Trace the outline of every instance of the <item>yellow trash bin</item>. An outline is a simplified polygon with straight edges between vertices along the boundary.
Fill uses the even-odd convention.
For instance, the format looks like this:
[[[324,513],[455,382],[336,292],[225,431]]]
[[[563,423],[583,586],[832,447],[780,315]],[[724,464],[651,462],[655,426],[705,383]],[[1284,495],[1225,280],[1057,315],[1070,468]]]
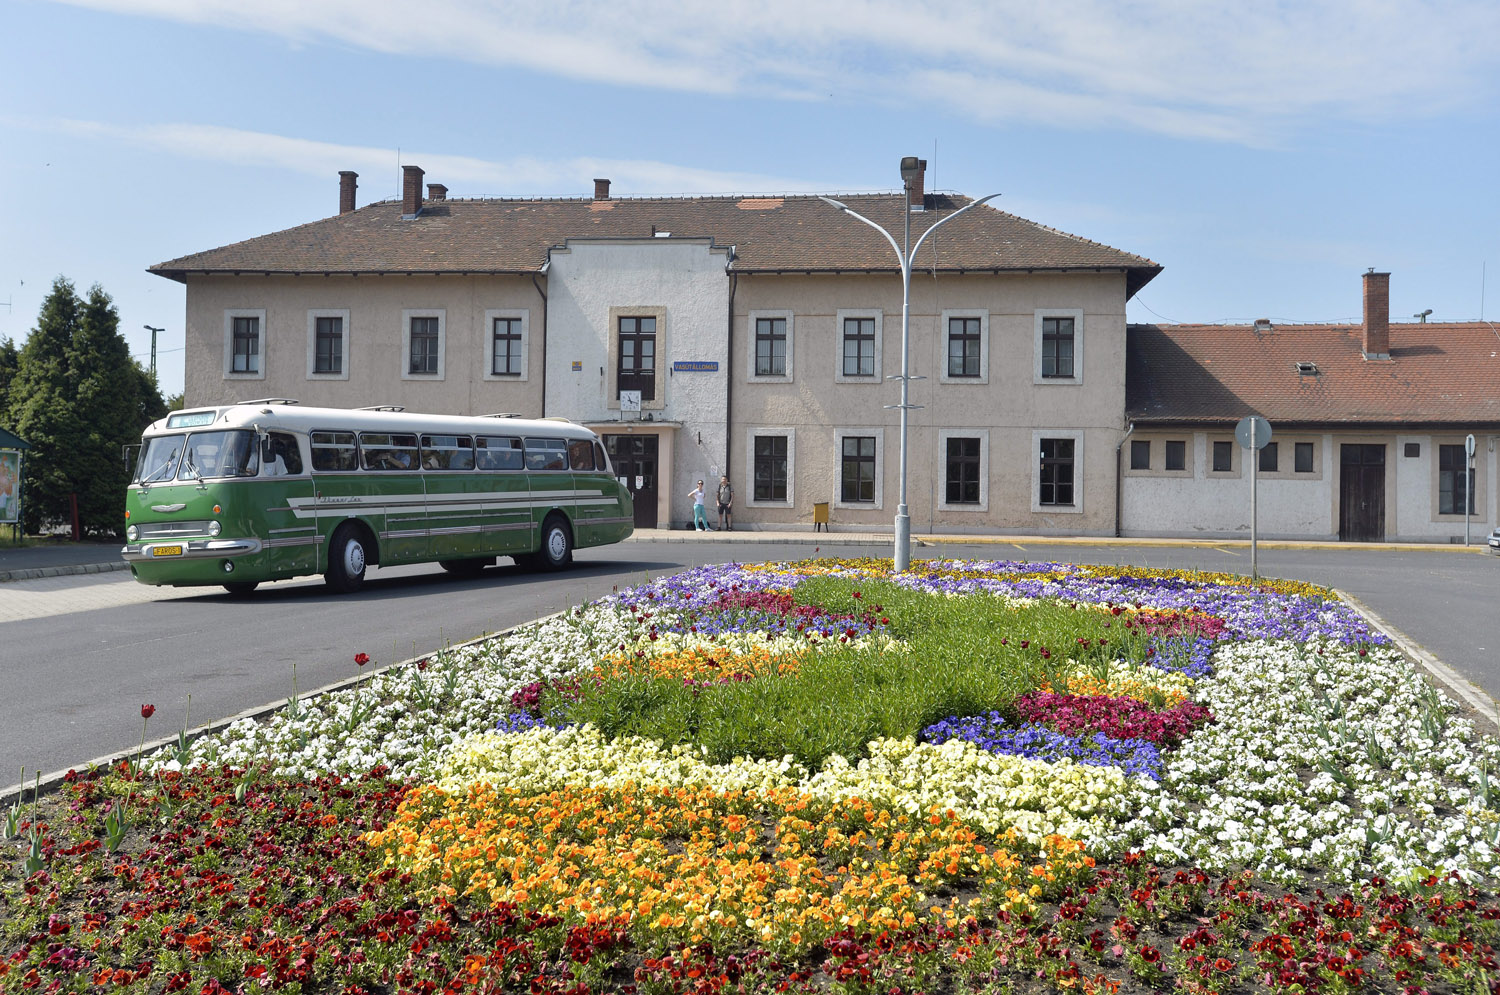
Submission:
[[[825,531],[829,531],[829,502],[816,502],[813,507],[813,521],[815,531],[821,530]]]

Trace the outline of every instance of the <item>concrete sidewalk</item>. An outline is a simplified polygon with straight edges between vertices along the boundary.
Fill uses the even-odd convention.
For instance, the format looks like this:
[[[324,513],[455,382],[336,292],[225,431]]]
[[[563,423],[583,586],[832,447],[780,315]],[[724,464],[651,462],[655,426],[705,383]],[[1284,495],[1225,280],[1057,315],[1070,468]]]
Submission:
[[[128,569],[120,554],[121,542],[88,542],[50,541],[40,544],[11,549],[0,549],[0,582],[118,571]],[[851,531],[815,532],[805,527],[780,529],[744,529],[702,532],[684,529],[638,529],[626,542],[727,543],[754,545],[803,544],[817,549],[856,546],[886,547],[886,556],[893,541],[891,533]],[[965,545],[1028,547],[1083,544],[1178,548],[1197,547],[1249,549],[1249,539],[1107,537],[988,534],[922,534],[913,534],[914,553],[919,557],[939,552],[940,548]],[[1488,551],[1483,533],[1470,547],[1446,543],[1346,543],[1322,541],[1260,540],[1259,547],[1266,549],[1356,549],[1486,555]]]

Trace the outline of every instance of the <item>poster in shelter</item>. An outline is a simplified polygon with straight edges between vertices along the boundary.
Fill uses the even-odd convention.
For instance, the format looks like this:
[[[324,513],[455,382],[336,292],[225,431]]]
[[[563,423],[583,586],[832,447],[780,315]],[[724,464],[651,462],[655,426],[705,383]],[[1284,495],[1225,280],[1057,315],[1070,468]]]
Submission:
[[[0,449],[0,523],[11,524],[18,522],[20,512],[20,490],[21,484],[20,451]]]

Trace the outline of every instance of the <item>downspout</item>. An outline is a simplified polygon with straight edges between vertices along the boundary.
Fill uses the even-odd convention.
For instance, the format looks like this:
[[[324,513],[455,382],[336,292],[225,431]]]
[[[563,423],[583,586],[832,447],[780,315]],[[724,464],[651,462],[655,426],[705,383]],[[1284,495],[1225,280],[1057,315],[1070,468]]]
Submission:
[[[538,281],[538,273],[533,272],[531,276],[532,282],[542,301],[542,306],[540,345],[541,371],[540,383],[542,399],[541,404],[541,416],[545,417],[547,400],[546,388],[547,384],[547,372],[546,359],[548,300],[545,292]],[[550,265],[550,259],[543,266],[539,272],[544,275]]]
[[[1134,422],[1128,422],[1126,432],[1117,446],[1116,453],[1116,485],[1115,508],[1115,524],[1114,535],[1118,538],[1122,536],[1123,471],[1123,448],[1126,442],[1134,431]]]
[[[733,328],[734,300],[737,287],[737,273],[731,269],[736,259],[736,247],[731,245],[725,267],[729,277],[728,309],[726,335],[726,398],[725,421],[725,460],[723,474],[731,478],[731,455],[733,434],[731,422],[733,379]]]

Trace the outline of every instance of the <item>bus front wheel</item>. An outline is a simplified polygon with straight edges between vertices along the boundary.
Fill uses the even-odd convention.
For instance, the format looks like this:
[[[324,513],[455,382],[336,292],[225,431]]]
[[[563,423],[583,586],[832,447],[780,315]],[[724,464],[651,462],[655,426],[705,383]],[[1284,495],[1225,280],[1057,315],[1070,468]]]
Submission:
[[[361,587],[365,578],[367,557],[364,540],[358,529],[345,524],[335,531],[330,546],[328,566],[325,579],[328,586],[339,593],[353,593]]]
[[[573,550],[573,539],[570,528],[565,517],[560,514],[553,514],[543,522],[540,549],[529,560],[529,564],[536,569],[551,571],[559,570],[571,563]]]

